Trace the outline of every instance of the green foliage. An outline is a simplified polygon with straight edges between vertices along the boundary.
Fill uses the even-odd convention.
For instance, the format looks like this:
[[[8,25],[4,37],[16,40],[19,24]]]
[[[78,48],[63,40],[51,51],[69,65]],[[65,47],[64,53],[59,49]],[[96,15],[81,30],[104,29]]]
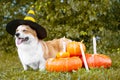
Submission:
[[[65,36],[68,38],[79,41],[83,39],[86,43],[87,41],[87,46],[93,46],[89,43],[91,43],[91,37],[95,35],[96,36],[100,37],[100,40],[97,40],[99,41],[103,48],[105,45],[105,48],[103,49],[110,48],[113,44],[115,46],[111,48],[119,47],[115,44],[120,41],[119,40],[118,38],[120,34],[119,32],[120,18],[119,19],[120,7],[120,2],[116,0],[115,1],[105,0],[98,0],[100,1],[92,0],[71,0],[60,2],[60,0],[54,0],[56,1],[48,0],[42,0],[44,1],[38,0],[36,4],[36,6],[37,12],[36,10],[37,18],[38,22],[45,27],[48,31],[48,39],[58,38],[61,37]],[[110,39],[111,40],[113,41],[110,43],[108,43]],[[109,32],[111,34],[105,34]],[[101,45],[100,46],[101,49]],[[112,36],[114,37],[111,37]]]
[[[46,28],[48,35],[46,39],[44,40],[51,40],[49,39],[59,38],[64,36],[73,40],[79,41],[84,40],[84,42],[86,45],[88,49],[88,51],[92,50],[92,36],[96,36],[97,38],[97,47],[99,52],[104,53],[105,50],[110,50],[119,48],[119,44],[120,39],[119,34],[120,36],[120,15],[119,17],[120,11],[120,1],[118,0],[29,0],[29,3],[28,1],[20,0],[13,0],[9,1],[5,0],[1,0],[0,3],[0,8],[1,6],[0,13],[0,18],[1,22],[0,27],[0,50],[5,51],[10,51],[14,50],[14,45],[13,37],[6,33],[5,28],[6,24],[10,21],[17,18],[18,19],[23,19],[30,8],[30,6],[34,4],[35,5],[36,13],[36,19],[39,24]]]
[[[33,4],[30,2],[28,3],[27,1],[21,2],[23,1],[15,1],[17,0],[8,1],[4,0],[6,1],[2,0],[4,1],[0,1],[0,8],[1,6],[0,13],[0,22],[1,20],[0,29],[0,51],[11,52],[15,52],[15,48],[14,41],[13,37],[8,34],[5,29],[6,24],[10,21],[14,19],[21,19],[27,14],[25,13],[26,9],[31,5],[29,4]]]

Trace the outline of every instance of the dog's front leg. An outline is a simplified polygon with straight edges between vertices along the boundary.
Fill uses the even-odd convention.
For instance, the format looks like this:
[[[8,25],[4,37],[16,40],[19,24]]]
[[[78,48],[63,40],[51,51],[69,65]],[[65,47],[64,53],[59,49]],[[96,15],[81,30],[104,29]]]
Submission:
[[[40,71],[44,71],[45,69],[46,60],[44,59],[40,61],[39,68]]]

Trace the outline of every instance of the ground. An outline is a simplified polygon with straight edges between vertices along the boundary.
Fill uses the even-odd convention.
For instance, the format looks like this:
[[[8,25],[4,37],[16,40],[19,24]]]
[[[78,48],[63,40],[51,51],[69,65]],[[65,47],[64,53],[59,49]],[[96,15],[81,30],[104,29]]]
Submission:
[[[31,69],[27,71],[23,71],[23,69],[18,57],[17,52],[16,54],[10,53],[0,53],[0,80],[120,80],[120,53],[116,52],[114,53],[106,53],[106,55],[109,55],[111,57],[112,61],[112,66],[108,69],[100,68],[94,69],[90,69],[90,71],[88,72],[84,69],[86,68],[82,68],[76,71],[68,72],[53,72],[45,71],[41,72],[37,70],[38,71],[35,71],[31,70]]]

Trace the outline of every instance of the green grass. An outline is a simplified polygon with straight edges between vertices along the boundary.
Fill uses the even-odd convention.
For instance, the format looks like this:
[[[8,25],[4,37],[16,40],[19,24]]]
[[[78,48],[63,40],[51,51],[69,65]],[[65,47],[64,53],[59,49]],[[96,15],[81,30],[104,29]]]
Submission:
[[[12,53],[10,54],[0,53],[0,80],[120,80],[120,53],[119,53],[115,52],[117,53],[106,54],[110,56],[113,62],[112,61],[112,66],[108,69],[101,68],[95,69],[90,69],[90,71],[88,72],[83,68],[80,69],[76,71],[68,72],[54,72],[42,71],[44,72],[30,70],[26,71],[23,71],[23,69],[18,57],[17,54],[12,54]]]

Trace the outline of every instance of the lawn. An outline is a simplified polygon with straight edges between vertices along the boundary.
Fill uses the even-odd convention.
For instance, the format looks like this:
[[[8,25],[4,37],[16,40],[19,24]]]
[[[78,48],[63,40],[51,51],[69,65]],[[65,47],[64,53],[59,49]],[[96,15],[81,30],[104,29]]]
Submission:
[[[26,71],[23,71],[22,65],[21,64],[17,55],[17,52],[16,54],[10,53],[0,53],[0,80],[120,80],[120,54],[119,52],[116,52],[112,53],[106,53],[106,55],[109,55],[111,57],[112,61],[112,65],[109,69],[99,68],[94,69],[90,69],[90,71],[88,72],[83,68],[80,69],[76,71],[68,72],[54,72],[42,71],[44,72],[30,70]]]

